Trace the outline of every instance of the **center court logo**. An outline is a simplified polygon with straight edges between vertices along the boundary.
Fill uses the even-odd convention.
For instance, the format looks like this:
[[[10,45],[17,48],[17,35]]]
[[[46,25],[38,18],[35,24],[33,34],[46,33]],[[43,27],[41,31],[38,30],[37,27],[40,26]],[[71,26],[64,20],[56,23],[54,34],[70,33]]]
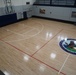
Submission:
[[[76,39],[68,39],[66,40],[61,40],[59,44],[62,49],[69,53],[76,55]]]

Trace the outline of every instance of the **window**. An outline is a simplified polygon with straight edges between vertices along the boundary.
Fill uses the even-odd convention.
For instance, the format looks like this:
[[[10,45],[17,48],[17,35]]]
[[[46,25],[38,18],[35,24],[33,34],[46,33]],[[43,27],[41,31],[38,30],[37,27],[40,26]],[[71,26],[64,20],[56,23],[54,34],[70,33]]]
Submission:
[[[35,4],[46,4],[50,5],[50,0],[36,0]]]
[[[76,7],[76,0],[36,0],[35,5],[43,5],[56,6],[64,6],[62,7],[66,6],[70,6],[71,8],[71,6]]]
[[[71,5],[69,6],[74,6],[75,0],[52,0],[52,5],[67,5],[65,6]]]

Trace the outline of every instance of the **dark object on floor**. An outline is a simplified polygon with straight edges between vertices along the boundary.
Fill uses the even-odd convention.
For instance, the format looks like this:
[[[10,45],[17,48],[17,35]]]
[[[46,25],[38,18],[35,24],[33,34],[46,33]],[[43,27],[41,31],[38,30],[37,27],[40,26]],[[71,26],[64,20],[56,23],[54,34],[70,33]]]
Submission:
[[[70,41],[70,44],[68,46],[69,48],[73,48],[75,45],[74,41]]]
[[[0,71],[0,75],[5,75],[1,70]]]

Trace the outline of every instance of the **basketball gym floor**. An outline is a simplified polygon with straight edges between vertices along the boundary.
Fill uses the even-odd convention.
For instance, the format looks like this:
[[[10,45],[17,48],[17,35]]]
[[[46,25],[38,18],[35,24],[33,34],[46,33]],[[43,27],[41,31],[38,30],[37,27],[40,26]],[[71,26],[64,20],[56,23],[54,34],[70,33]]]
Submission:
[[[3,27],[0,28],[0,70],[2,70],[5,74],[6,75],[76,75],[76,56],[72,54],[68,53],[61,49],[61,47],[59,45],[60,40],[67,39],[67,38],[71,38],[76,39],[76,26],[75,26],[71,24],[65,23],[54,21],[42,19],[36,18],[30,18],[30,19],[16,23]]]

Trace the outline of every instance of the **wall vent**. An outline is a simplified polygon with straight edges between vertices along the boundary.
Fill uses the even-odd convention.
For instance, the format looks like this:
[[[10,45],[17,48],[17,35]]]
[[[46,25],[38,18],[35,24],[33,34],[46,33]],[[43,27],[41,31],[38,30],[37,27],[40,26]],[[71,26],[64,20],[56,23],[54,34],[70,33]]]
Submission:
[[[72,18],[76,18],[76,11],[73,11],[71,16]]]

